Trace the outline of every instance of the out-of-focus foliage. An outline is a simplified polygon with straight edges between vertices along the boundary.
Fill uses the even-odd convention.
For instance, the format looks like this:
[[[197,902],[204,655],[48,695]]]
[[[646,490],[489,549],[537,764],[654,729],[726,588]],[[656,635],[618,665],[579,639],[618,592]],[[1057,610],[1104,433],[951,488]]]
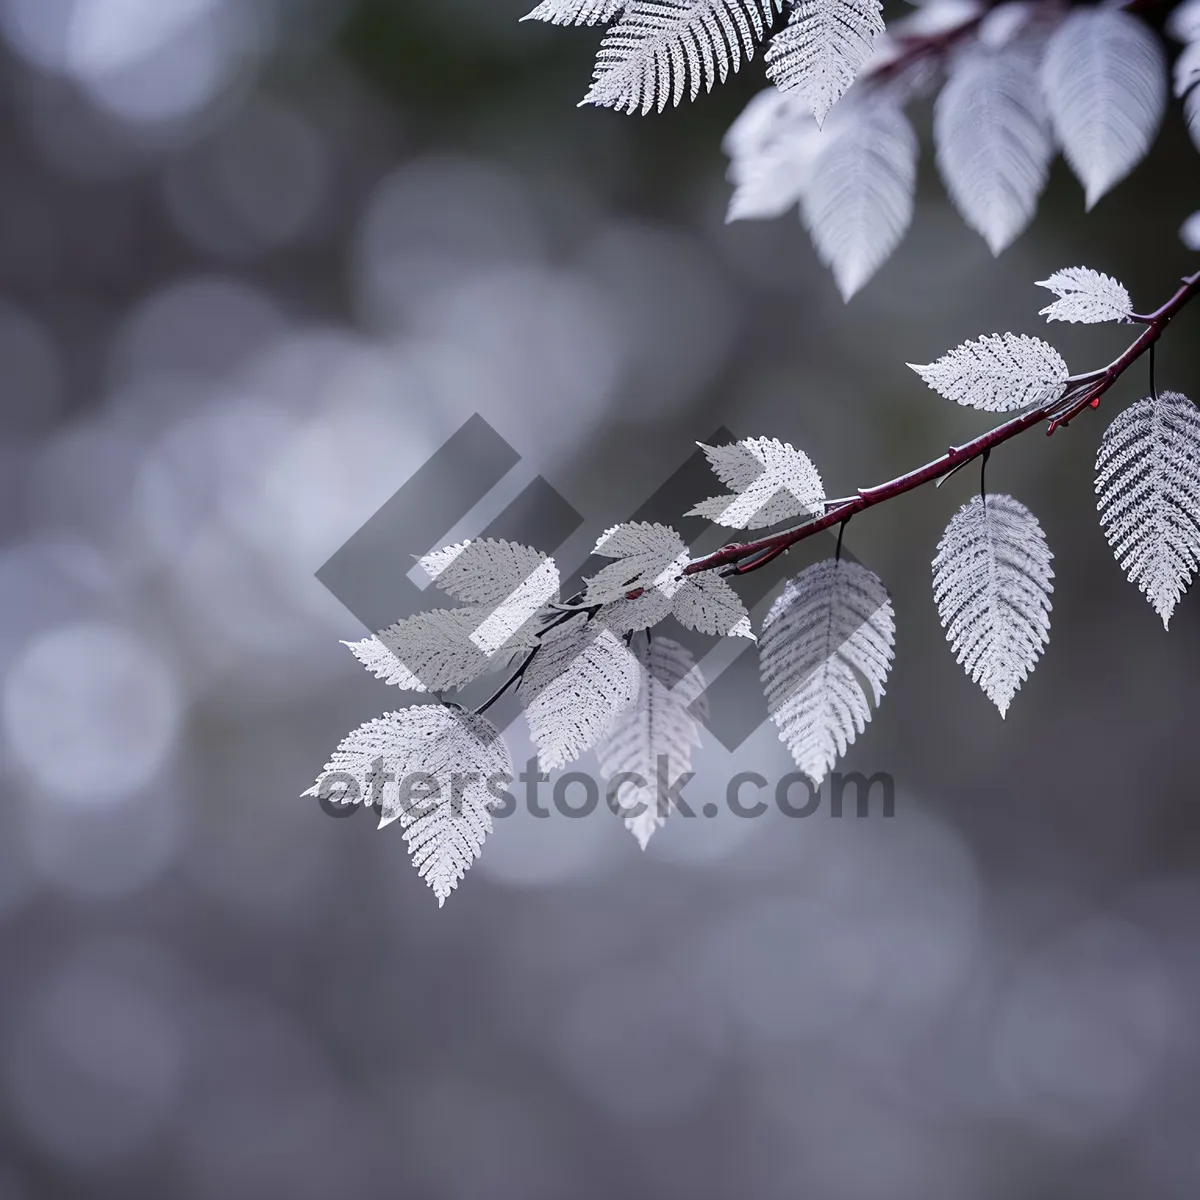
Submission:
[[[1200,164],[1181,121],[1170,121],[1143,166],[1081,223],[1073,181],[1053,169],[1037,224],[998,262],[923,180],[910,234],[848,315],[797,222],[726,227],[721,135],[756,89],[744,71],[699,105],[641,122],[574,104],[589,70],[595,31],[540,28],[502,0],[0,1],[0,770],[0,1104],[3,1200],[127,1197],[608,1197],[614,1194],[907,1197],[1195,1196],[1198,858],[1193,738],[1200,633],[1185,602],[1167,643],[1098,533],[1088,485],[1101,426],[1087,413],[1067,433],[993,458],[994,485],[1022,496],[1073,560],[1055,593],[1055,648],[1003,728],[948,655],[928,598],[927,552],[975,479],[912,495],[898,516],[852,524],[845,546],[889,581],[904,630],[883,706],[844,769],[895,776],[896,817],[842,818],[787,819],[773,794],[794,767],[768,725],[732,756],[706,738],[686,800],[641,852],[611,812],[567,820],[541,788],[550,817],[500,816],[469,882],[440,915],[407,859],[403,831],[297,800],[340,737],[394,697],[337,643],[367,634],[313,574],[469,414],[480,411],[523,455],[518,487],[541,472],[588,521],[558,559],[566,572],[700,439],[767,431],[811,452],[832,495],[887,477],[978,428],[979,414],[938,402],[898,364],[928,360],[986,327],[1034,332],[1032,280],[1082,260],[1155,298],[1189,265],[1175,232],[1200,203]],[[1158,352],[1159,383],[1186,391],[1200,364],[1183,315]],[[725,786],[737,771],[761,772],[769,811],[751,820],[728,811]],[[1116,330],[1063,326],[1062,353],[1090,363]],[[535,753],[516,726],[517,770]],[[928,112],[912,118],[929,154]]]

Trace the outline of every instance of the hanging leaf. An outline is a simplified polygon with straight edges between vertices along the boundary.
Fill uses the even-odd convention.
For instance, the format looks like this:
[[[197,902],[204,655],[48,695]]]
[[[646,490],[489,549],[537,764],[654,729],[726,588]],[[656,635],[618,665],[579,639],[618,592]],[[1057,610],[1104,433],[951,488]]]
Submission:
[[[657,589],[652,589],[633,599],[623,598],[606,603],[596,615],[594,619],[617,634],[624,634],[634,631],[651,629],[672,614],[674,596]]]
[[[976,340],[966,342],[929,365],[907,364],[935,391],[958,404],[992,412],[1010,411],[1046,403],[1062,394],[1068,379],[1068,368],[1060,354],[1044,341],[1030,336],[1007,333],[1001,335],[985,335]]]
[[[467,603],[498,604],[507,600],[517,591],[528,586],[531,580],[543,580],[538,589],[557,598],[558,572],[553,559],[532,548],[504,540],[480,539],[461,542],[432,552],[419,560],[424,570],[442,591]]]
[[[731,160],[727,176],[735,188],[726,216],[726,222],[748,219],[769,219],[779,216],[799,201],[811,176],[813,165],[824,144],[814,119],[798,97],[771,87],[754,96],[726,134],[721,147]]]
[[[1132,300],[1124,286],[1109,276],[1085,267],[1063,269],[1035,285],[1053,291],[1059,298],[1039,312],[1049,320],[1083,323],[1096,323],[1110,321],[1126,321],[1133,311]]]
[[[892,603],[881,580],[863,566],[843,559],[819,562],[790,581],[765,620],[760,645],[762,678],[770,715],[797,764],[817,786],[872,717],[869,688],[876,706],[881,700],[893,655],[895,629]]]
[[[434,610],[403,620],[367,639],[344,643],[366,668],[389,684],[413,691],[439,691],[461,687],[476,678],[505,666],[515,651],[536,644],[536,631],[527,623],[521,623],[517,630],[510,630],[501,610],[475,606]]]
[[[629,0],[618,22],[608,30],[598,54],[592,87],[583,102],[630,112],[663,111],[668,104],[679,105],[687,92],[694,101],[702,86],[709,91],[715,82],[738,70],[743,58],[752,59],[755,46],[770,26],[781,0]]]
[[[1050,38],[1043,66],[1043,83],[1055,132],[1070,166],[1085,188],[1088,209],[1132,170],[1148,151],[1158,131],[1166,107],[1166,62],[1158,40],[1139,18],[1118,10],[1090,8],[1073,11]]]
[[[1098,453],[1096,487],[1101,526],[1122,569],[1146,596],[1167,627],[1176,606],[1195,573],[1200,552],[1200,414],[1184,394],[1168,391],[1136,402],[1120,414],[1106,430]]]
[[[672,598],[672,615],[684,626],[702,633],[754,639],[748,612],[737,593],[727,581],[712,572],[705,572],[687,577],[683,585]]]
[[[1022,44],[995,51],[980,51],[961,57],[936,101],[934,127],[938,167],[953,202],[969,226],[983,236],[993,254],[999,254],[1025,229],[1036,212],[1038,199],[1046,184],[1053,147],[1033,54]]]
[[[489,788],[489,780],[512,782],[512,762],[497,729],[484,718],[464,710],[431,704],[388,713],[357,728],[340,743],[320,777],[303,795],[320,796],[323,781],[334,772],[350,776],[358,790],[357,802],[370,803],[376,791],[381,808],[380,828],[399,819],[415,868],[436,894],[440,907],[475,859],[492,827],[490,811],[499,799]],[[377,778],[377,768],[386,773]]]
[[[688,548],[674,529],[666,525],[643,522],[632,522],[612,527],[599,538],[592,553],[617,560],[586,580],[585,602],[591,604],[616,600],[637,589],[653,589],[663,592],[669,599],[677,588],[680,573],[689,560]]]
[[[829,111],[846,92],[871,54],[877,37],[884,32],[881,0],[799,0],[792,9],[789,24],[773,38],[766,55],[767,75],[781,90],[798,92],[810,106],[818,125],[822,125]]]
[[[1029,676],[1048,641],[1052,584],[1051,555],[1038,521],[1029,510],[1009,495],[989,495],[986,499],[976,496],[953,516],[941,540],[933,564],[934,593],[939,615],[958,662],[1005,716],[1014,694]]]
[[[712,498],[699,503],[685,515],[703,517],[731,528],[760,528],[801,516],[824,511],[825,488],[814,465],[804,453],[777,439],[749,438],[729,445],[712,447],[699,443],[715,473],[734,494]]]
[[[919,143],[909,122],[900,109],[880,100],[840,106],[826,133],[828,141],[814,165],[811,181],[802,198],[802,213],[820,260],[832,270],[842,298],[847,301],[860,290],[892,253],[911,223]]]
[[[666,788],[660,789],[659,780],[669,784],[692,770],[692,750],[701,744],[698,720],[707,716],[705,682],[690,652],[676,641],[661,637],[636,640],[633,650],[642,674],[637,701],[618,715],[610,731],[597,743],[596,752],[602,774],[609,782],[622,774],[633,774],[645,781],[645,787],[631,782],[619,792],[619,803],[627,813],[625,824],[644,851],[652,834],[664,824],[670,810],[665,801]]]
[[[622,640],[598,622],[590,622],[582,615],[547,632],[519,687],[532,739],[538,749],[539,764],[544,772],[567,765],[594,745],[611,727],[616,715],[633,703],[638,693],[640,670],[637,662]]]

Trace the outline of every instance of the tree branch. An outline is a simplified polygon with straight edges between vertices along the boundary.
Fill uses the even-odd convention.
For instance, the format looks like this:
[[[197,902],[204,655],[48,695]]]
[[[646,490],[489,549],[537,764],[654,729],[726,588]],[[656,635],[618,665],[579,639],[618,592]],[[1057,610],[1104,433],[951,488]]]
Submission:
[[[1200,272],[1184,278],[1178,291],[1151,315],[1134,314],[1129,319],[1146,327],[1129,348],[1106,368],[1069,379],[1061,395],[957,447],[951,447],[944,455],[888,482],[860,490],[854,496],[827,503],[825,513],[791,529],[750,542],[729,544],[688,564],[683,571],[684,576],[732,566],[725,574],[746,574],[769,563],[797,543],[842,522],[857,513],[946,476],[1028,429],[1047,421],[1047,436],[1064,426],[1087,407],[1098,407],[1101,398],[1133,364],[1155,345],[1172,319],[1200,290]]]

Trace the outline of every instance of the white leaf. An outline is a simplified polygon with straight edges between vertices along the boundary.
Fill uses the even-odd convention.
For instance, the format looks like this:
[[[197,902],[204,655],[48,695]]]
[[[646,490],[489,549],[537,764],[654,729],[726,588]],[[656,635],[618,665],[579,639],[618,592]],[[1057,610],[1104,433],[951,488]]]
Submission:
[[[614,563],[603,568],[586,581],[585,602],[590,604],[614,601],[637,589],[660,590],[668,597],[674,594],[682,568],[689,560],[688,550],[677,532],[669,526],[642,522],[633,522],[612,527],[600,537],[593,552],[598,555],[618,559]]]
[[[636,640],[633,651],[641,670],[641,682],[637,701],[617,717],[611,729],[595,746],[602,775],[610,782],[619,774],[633,774],[645,781],[645,787],[631,781],[618,792],[618,803],[629,813],[624,823],[644,850],[654,832],[663,825],[670,810],[660,803],[659,778],[669,784],[690,771],[692,750],[702,744],[697,719],[706,715],[705,681],[689,651],[672,639],[658,637]]]
[[[612,19],[624,4],[626,0],[544,0],[520,20],[538,20],[557,25],[591,25],[607,22]]]
[[[736,161],[755,156],[772,145],[791,136],[797,127],[810,128],[815,132],[816,126],[810,114],[796,96],[783,92],[772,85],[756,93],[726,132],[722,142],[722,150],[732,160]]]
[[[1189,249],[1200,252],[1200,210],[1188,218],[1180,228],[1179,235],[1185,246]]]
[[[1096,323],[1110,321],[1125,321],[1133,311],[1132,301],[1125,287],[1110,276],[1085,267],[1062,269],[1035,285],[1053,292],[1060,298],[1038,312],[1049,320],[1083,323]]]
[[[1175,96],[1180,98],[1190,89],[1200,82],[1200,33],[1198,39],[1185,46],[1176,61],[1173,72]]]
[[[515,650],[534,644],[535,633],[527,624],[505,637],[503,611],[480,606],[467,606],[453,609],[438,609],[411,617],[356,643],[345,643],[369,671],[393,685],[413,691],[438,691],[460,687],[477,677],[503,667]]]
[[[1052,558],[1038,521],[1029,510],[1009,495],[989,495],[985,500],[977,495],[957,512],[945,530],[933,562],[934,595],[941,620],[958,661],[1004,716],[1014,694],[1029,676],[1048,641]]]
[[[359,790],[358,802],[370,803],[378,787],[381,810],[380,828],[399,818],[414,866],[435,893],[441,906],[475,859],[492,827],[490,810],[500,798],[489,790],[488,781],[502,777],[504,783],[512,783],[512,762],[497,729],[484,718],[462,710],[429,705],[388,713],[355,729],[339,745],[318,780],[304,795],[320,795],[322,778],[336,772],[352,776]],[[375,774],[377,765],[392,776],[381,787]]]
[[[553,559],[534,549],[507,541],[485,539],[460,543],[432,552],[419,561],[440,589],[465,601],[490,607],[492,611],[471,635],[472,641],[487,654],[494,653],[513,640],[526,624],[559,597],[559,574]]]
[[[797,98],[770,87],[754,96],[726,134],[721,146],[731,160],[727,176],[735,188],[726,216],[727,221],[777,217],[799,201],[810,176],[812,167],[823,143],[815,121]]]
[[[1101,525],[1123,571],[1143,592],[1167,626],[1178,601],[1190,583],[1200,557],[1200,414],[1185,395],[1168,391],[1139,401],[1122,412],[1105,431],[1097,459],[1096,488]]]
[[[862,66],[871,55],[876,37],[884,32],[881,0],[800,0],[793,8],[788,25],[774,37],[765,57],[768,77],[783,90],[799,92],[811,107],[818,125],[823,124],[829,111],[850,87]]]
[[[702,87],[710,91],[715,81],[740,68],[743,52],[748,60],[771,23],[780,0],[629,0],[619,21],[606,34],[597,57],[592,86],[583,102],[633,113],[639,109],[643,114],[681,102],[686,92],[694,100]]]
[[[726,223],[744,220],[771,220],[782,215],[800,201],[815,154],[797,154],[793,157],[780,147],[770,155],[747,162],[730,172],[730,180],[735,184],[726,213]]]
[[[730,528],[757,528],[775,524],[802,515],[823,512],[825,495],[823,483],[814,465],[804,453],[777,439],[751,438],[720,447],[711,447],[698,442],[718,477],[734,494],[706,499],[685,514],[705,517]]]
[[[637,662],[623,641],[602,625],[579,617],[546,632],[518,690],[525,699],[525,712],[533,742],[537,746],[540,769],[547,771],[567,765],[594,744],[611,728],[614,718],[637,698],[640,670]]]
[[[615,633],[624,634],[633,631],[650,629],[671,615],[674,599],[658,589],[651,589],[632,599],[622,598],[606,603],[593,619],[601,622]]]
[[[880,101],[840,106],[826,132],[827,143],[814,164],[812,178],[802,198],[802,215],[821,261],[832,269],[842,299],[849,300],[875,273],[897,246],[911,222],[918,150],[916,135],[903,112]]]
[[[371,674],[389,684],[407,690],[422,693],[428,690],[426,686],[396,655],[384,639],[387,630],[356,642],[345,641],[341,643],[348,647],[354,655]]]
[[[729,583],[714,572],[710,571],[688,576],[672,600],[672,614],[680,623],[701,633],[725,636],[745,637],[754,640],[748,613],[740,598]]]
[[[1046,184],[1053,147],[1033,56],[1021,45],[996,52],[978,52],[961,57],[936,101],[934,126],[938,167],[953,202],[969,226],[982,235],[994,254],[1000,254],[1026,227],[1036,212],[1038,199]]]
[[[1072,12],[1050,38],[1043,66],[1043,83],[1054,128],[1071,168],[1085,188],[1087,209],[1133,169],[1149,150],[1161,123],[1166,103],[1166,62],[1158,40],[1138,17],[1110,9],[1085,9]]]
[[[1061,395],[1068,378],[1067,365],[1058,352],[1044,341],[1029,336],[1008,333],[1001,335],[985,335],[976,340],[966,342],[930,365],[907,364],[935,391],[959,404],[991,412],[1005,412],[1045,403]]]
[[[859,563],[831,559],[813,565],[789,582],[765,619],[761,641],[761,671],[769,712],[796,763],[817,786],[872,717],[871,705],[864,683],[878,706],[893,656],[895,632],[893,607],[882,581]]]
[[[1175,40],[1182,43],[1189,43],[1200,39],[1200,0],[1187,0],[1174,8],[1167,18],[1166,31]]]
[[[535,549],[504,540],[481,539],[459,543],[431,552],[419,560],[422,567],[441,590],[467,603],[493,604],[501,602],[553,560]]]

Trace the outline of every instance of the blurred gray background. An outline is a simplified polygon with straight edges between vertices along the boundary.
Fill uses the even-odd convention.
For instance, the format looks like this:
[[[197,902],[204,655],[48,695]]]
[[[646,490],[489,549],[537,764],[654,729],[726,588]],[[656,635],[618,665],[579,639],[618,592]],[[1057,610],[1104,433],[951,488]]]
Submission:
[[[1058,558],[1051,647],[1004,722],[953,662],[931,601],[929,561],[946,520],[978,485],[974,469],[857,518],[849,541],[893,590],[900,633],[887,699],[845,765],[895,776],[897,816],[670,820],[644,855],[612,816],[501,820],[482,857],[441,912],[408,862],[399,829],[328,817],[301,795],[347,730],[402,701],[337,644],[364,631],[313,574],[471,413],[480,412],[587,520],[585,542],[652,492],[714,427],[790,440],[815,458],[833,496],[892,477],[988,423],[937,398],[907,369],[985,331],[1039,332],[1037,278],[1078,263],[1115,274],[1150,309],[1196,264],[1174,232],[1200,202],[1200,164],[1175,107],[1149,160],[1085,219],[1081,190],[1060,162],[1033,229],[997,262],[948,206],[925,147],[916,222],[900,252],[847,308],[795,219],[726,228],[721,133],[762,82],[760,62],[691,107],[647,120],[579,108],[599,33],[518,24],[520,0],[0,0],[0,965],[0,1200],[69,1197],[523,1200],[633,1196],[962,1200],[1197,1195],[1200,1106],[1199,607],[1185,599],[1169,634],[1113,562],[1093,514],[1092,463],[1106,417],[1147,388],[1141,368],[1066,432],[1025,435],[993,455],[987,479],[1036,511]],[[734,769],[780,776],[791,765],[768,727],[733,754],[706,745],[689,800],[719,796]],[[1159,348],[1158,383],[1200,396],[1199,312],[1186,311]],[[1053,328],[1073,371],[1104,365],[1127,342],[1128,330]]]

